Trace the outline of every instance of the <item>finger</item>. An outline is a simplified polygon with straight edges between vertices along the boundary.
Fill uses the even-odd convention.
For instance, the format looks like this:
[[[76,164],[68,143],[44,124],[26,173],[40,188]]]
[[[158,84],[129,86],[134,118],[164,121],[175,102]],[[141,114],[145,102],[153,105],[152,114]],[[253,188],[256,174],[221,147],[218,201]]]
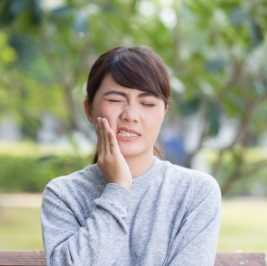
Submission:
[[[105,150],[107,155],[111,153],[110,143],[109,136],[110,127],[107,119],[105,118],[102,119],[104,131],[105,143],[104,142],[105,147]]]
[[[102,117],[101,119],[100,128],[101,144],[101,148],[103,152],[103,155],[107,155],[108,150],[107,149],[107,139],[105,131],[106,131],[105,126],[105,121]]]
[[[97,139],[97,144],[96,142],[97,150],[99,150],[99,126],[97,121],[94,125],[96,135]]]
[[[102,133],[102,125],[101,118],[97,118],[98,123],[97,127],[98,129],[98,149],[99,155],[103,155],[105,153],[104,149],[104,145]]]
[[[115,154],[119,152],[120,154],[120,149],[117,141],[116,136],[113,130],[111,128],[109,131],[109,136],[110,148],[111,154]]]

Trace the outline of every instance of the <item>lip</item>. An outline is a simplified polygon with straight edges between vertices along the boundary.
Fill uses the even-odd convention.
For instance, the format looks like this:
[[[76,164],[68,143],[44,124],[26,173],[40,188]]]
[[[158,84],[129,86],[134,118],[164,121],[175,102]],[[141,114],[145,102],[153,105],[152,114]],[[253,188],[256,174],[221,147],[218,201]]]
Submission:
[[[140,137],[141,134],[137,132],[132,129],[129,129],[125,127],[119,127],[117,133],[117,134],[121,131],[130,132],[128,133],[138,134]]]
[[[137,132],[131,129],[129,129],[125,127],[120,127],[119,126],[118,131],[116,135],[116,137],[118,141],[129,142],[137,140],[140,138],[141,134],[140,134]],[[121,136],[118,133],[121,131],[123,131],[131,133],[138,134],[138,136],[125,137]]]

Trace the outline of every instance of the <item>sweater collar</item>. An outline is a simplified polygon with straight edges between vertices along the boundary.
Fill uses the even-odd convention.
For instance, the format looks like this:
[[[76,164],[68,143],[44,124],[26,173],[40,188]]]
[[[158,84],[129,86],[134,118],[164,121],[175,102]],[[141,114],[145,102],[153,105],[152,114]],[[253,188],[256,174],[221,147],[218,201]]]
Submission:
[[[133,178],[132,183],[132,187],[135,187],[140,185],[144,185],[153,181],[162,171],[164,165],[164,161],[161,160],[155,156],[154,157],[154,162],[152,166],[148,171],[141,175],[137,177]],[[95,164],[90,166],[90,169],[92,173],[92,177],[99,183],[105,186],[107,183],[104,178],[100,168],[98,164],[97,163]]]

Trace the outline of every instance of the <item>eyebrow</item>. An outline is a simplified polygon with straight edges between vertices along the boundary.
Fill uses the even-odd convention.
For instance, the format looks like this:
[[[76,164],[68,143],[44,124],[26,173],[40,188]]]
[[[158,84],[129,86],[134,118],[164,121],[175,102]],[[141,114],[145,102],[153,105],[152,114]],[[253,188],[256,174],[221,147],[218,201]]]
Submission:
[[[112,90],[112,91],[107,92],[102,95],[104,96],[113,95],[117,95],[122,96],[126,98],[128,98],[128,94],[124,93],[124,92]],[[148,96],[152,96],[158,98],[155,94],[148,92],[143,92],[139,94],[138,97],[139,98],[145,97]]]

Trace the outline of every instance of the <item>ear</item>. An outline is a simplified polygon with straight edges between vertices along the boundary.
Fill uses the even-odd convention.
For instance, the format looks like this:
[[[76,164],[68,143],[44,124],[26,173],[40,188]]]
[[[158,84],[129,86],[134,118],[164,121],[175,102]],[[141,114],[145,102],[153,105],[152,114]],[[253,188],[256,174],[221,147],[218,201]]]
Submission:
[[[86,116],[88,120],[91,124],[94,124],[92,113],[92,106],[89,106],[89,103],[87,99],[85,99],[84,102],[84,109]]]
[[[169,109],[169,105],[166,105],[164,112],[164,116],[165,116]]]

